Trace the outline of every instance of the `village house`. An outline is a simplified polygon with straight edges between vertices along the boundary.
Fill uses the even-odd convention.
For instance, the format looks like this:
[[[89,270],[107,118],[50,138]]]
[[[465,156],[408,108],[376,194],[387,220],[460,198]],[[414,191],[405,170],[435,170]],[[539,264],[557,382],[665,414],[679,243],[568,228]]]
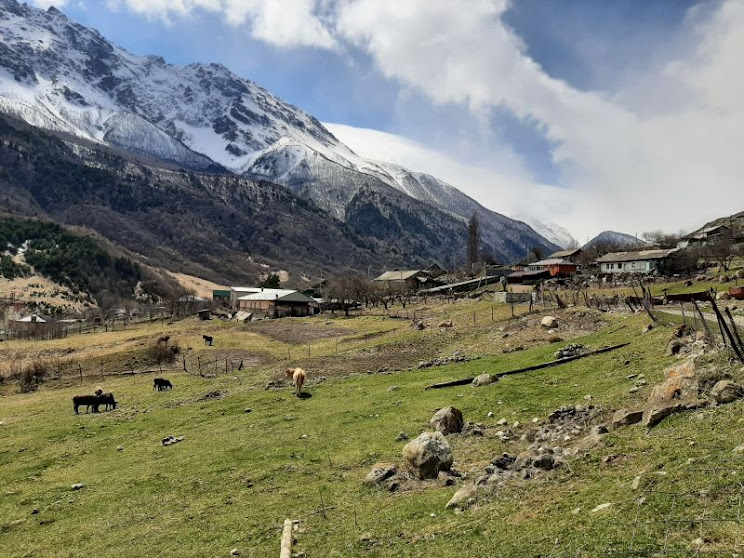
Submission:
[[[428,288],[436,286],[441,283],[434,278],[425,270],[395,270],[391,271],[387,271],[372,281],[383,285],[389,289],[402,289],[417,290],[421,288]]]
[[[684,248],[693,245],[708,245],[720,239],[729,238],[731,231],[729,227],[725,225],[718,225],[699,230],[681,239],[678,245],[678,248]]]
[[[659,271],[661,263],[678,249],[649,249],[651,250],[615,252],[607,254],[596,260],[596,262],[600,267],[601,273],[610,274],[637,273],[640,274],[649,274]]]
[[[296,290],[274,289],[265,289],[242,296],[237,299],[238,310],[251,313],[256,317],[274,318],[308,316],[316,313],[318,306],[314,299]]]
[[[578,263],[578,259],[583,252],[581,248],[575,248],[573,249],[568,249],[555,252],[549,256],[548,255],[548,259],[558,259],[567,260],[573,263]]]
[[[526,271],[535,272],[547,271],[552,278],[563,278],[573,276],[577,271],[577,264],[569,260],[558,258],[551,258],[528,264]]]

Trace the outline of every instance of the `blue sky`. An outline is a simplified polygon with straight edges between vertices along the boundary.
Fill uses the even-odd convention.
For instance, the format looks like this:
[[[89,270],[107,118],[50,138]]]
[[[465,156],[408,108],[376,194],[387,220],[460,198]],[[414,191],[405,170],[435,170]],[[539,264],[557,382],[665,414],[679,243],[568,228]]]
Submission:
[[[70,16],[136,54],[159,54],[171,63],[219,62],[326,122],[345,125],[331,130],[363,156],[394,158],[416,145],[423,155],[395,162],[424,165],[417,169],[438,174],[493,209],[508,214],[527,214],[565,226],[581,239],[607,227],[632,233],[655,228],[689,229],[729,211],[730,205],[682,203],[674,219],[651,208],[703,181],[717,184],[712,191],[744,205],[742,194],[736,188],[741,165],[729,159],[726,147],[741,138],[732,125],[743,113],[735,94],[744,84],[729,75],[743,60],[737,37],[744,35],[744,5],[741,1],[645,0],[472,0],[464,3],[439,0],[36,0],[36,4],[55,4]],[[635,196],[643,196],[651,207],[639,208]],[[699,140],[702,133],[717,137],[720,143]],[[397,149],[396,137],[407,149]]]

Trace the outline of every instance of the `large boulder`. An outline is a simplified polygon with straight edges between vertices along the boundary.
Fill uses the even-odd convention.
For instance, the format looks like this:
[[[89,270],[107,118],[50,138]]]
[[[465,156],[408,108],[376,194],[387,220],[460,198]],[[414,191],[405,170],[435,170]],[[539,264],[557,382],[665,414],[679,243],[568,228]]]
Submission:
[[[643,410],[633,410],[621,409],[616,411],[613,415],[611,423],[612,428],[615,429],[621,427],[627,426],[641,422],[643,418]]]
[[[436,430],[444,435],[448,435],[454,433],[458,433],[463,430],[464,422],[463,416],[461,411],[453,407],[445,407],[436,412],[430,420],[430,425]]]
[[[730,403],[743,397],[744,395],[744,387],[729,380],[720,380],[712,387],[710,394],[717,403],[721,404]]]
[[[541,322],[541,326],[547,329],[552,329],[557,327],[558,325],[558,319],[552,316],[546,316],[542,318]]]
[[[475,387],[479,387],[488,385],[493,383],[496,381],[496,377],[491,375],[492,374],[484,373],[479,375],[473,379],[472,384]]]
[[[449,471],[454,461],[451,449],[443,435],[439,432],[425,432],[404,446],[403,451],[403,456],[412,473],[419,479],[435,479],[440,471]]]

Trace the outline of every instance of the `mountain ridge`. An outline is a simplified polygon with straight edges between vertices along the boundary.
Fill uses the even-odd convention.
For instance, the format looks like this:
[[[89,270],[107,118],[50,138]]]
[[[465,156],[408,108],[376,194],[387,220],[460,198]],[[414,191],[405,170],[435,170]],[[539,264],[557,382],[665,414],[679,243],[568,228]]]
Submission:
[[[452,218],[463,228],[474,213],[480,217],[484,252],[504,262],[516,260],[535,247],[551,251],[557,246],[523,223],[487,209],[452,186],[426,173],[419,173],[393,164],[363,159],[342,143],[314,117],[275,96],[252,81],[238,77],[223,65],[196,63],[181,67],[169,64],[158,56],[136,56],[107,41],[101,34],[76,23],[54,7],[44,12],[11,0],[0,0],[0,37],[0,110],[35,126],[95,144],[105,145],[136,155],[197,172],[229,172],[255,180],[264,180],[285,186],[296,195],[302,196],[341,221],[355,213],[348,207],[360,192],[375,192],[375,200],[408,198],[404,204],[411,211],[429,215],[428,230],[436,228],[437,220],[448,223],[444,228],[453,231]],[[438,214],[423,207],[431,206]]]

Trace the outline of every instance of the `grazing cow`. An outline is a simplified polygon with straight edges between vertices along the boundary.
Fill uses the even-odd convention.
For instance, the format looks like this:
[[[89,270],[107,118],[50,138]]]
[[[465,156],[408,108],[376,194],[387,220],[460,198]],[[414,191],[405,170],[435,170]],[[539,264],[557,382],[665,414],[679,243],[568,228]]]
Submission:
[[[106,411],[110,409],[115,410],[117,406],[117,403],[114,397],[113,393],[106,393],[99,396],[99,404],[104,404]]]
[[[213,337],[211,336],[203,335],[203,340],[204,338],[205,345],[209,346],[213,346]]]
[[[97,396],[99,396],[103,394],[103,388],[99,386],[95,389],[94,394]]]
[[[170,337],[171,336],[167,335],[159,338],[158,338],[157,343],[159,346],[162,342],[163,343],[167,346]]]
[[[287,377],[292,379],[292,384],[296,389],[296,395],[299,397],[302,391],[302,388],[306,378],[306,372],[302,368],[296,367],[298,368],[290,368],[285,371]]]
[[[169,380],[161,378],[154,378],[153,383],[153,389],[160,391],[164,389],[172,389],[172,384]]]
[[[75,414],[79,414],[78,407],[85,405],[87,409],[91,407],[93,408],[93,412],[95,413],[99,412],[98,408],[101,403],[102,396],[92,395],[82,395],[73,397],[73,402]]]

